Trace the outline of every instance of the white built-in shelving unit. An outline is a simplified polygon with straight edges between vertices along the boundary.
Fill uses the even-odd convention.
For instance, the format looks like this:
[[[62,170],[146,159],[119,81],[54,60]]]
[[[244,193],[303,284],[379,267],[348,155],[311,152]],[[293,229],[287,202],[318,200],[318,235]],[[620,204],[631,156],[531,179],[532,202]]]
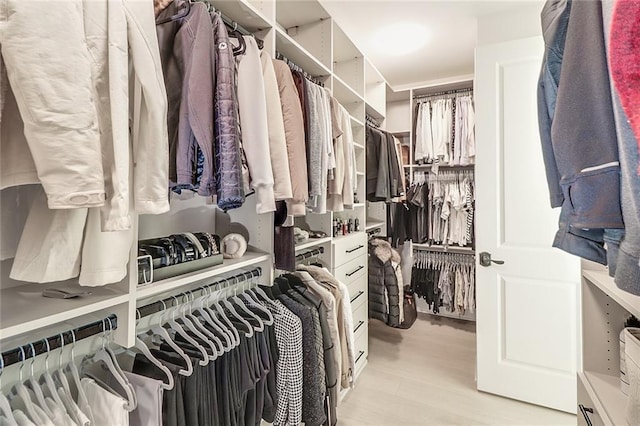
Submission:
[[[581,293],[582,301],[582,322],[581,326],[582,356],[582,369],[578,375],[578,425],[594,424],[610,426],[627,425],[626,414],[627,397],[621,391],[620,368],[620,347],[619,336],[624,327],[624,323],[632,315],[640,319],[640,297],[619,289],[604,267],[589,261],[583,260]]]
[[[268,284],[274,275],[273,256],[273,213],[256,215],[254,198],[249,196],[243,208],[224,213],[204,198],[180,199],[173,197],[170,212],[155,216],[140,216],[135,218],[128,276],[120,283],[88,289],[93,293],[85,297],[70,300],[48,299],[41,296],[42,289],[53,285],[18,282],[8,278],[12,260],[3,261],[0,267],[0,344],[24,345],[36,335],[45,336],[70,324],[89,323],[114,313],[118,316],[118,326],[113,335],[115,342],[125,347],[133,346],[136,333],[136,308],[170,296],[178,295],[238,271],[262,268],[261,284]],[[383,223],[385,219],[368,222],[380,212],[367,213],[366,181],[365,114],[370,113],[383,123],[386,109],[386,81],[317,0],[212,0],[213,5],[223,14],[264,41],[264,50],[274,57],[279,52],[325,85],[349,112],[355,143],[357,170],[357,201],[351,209],[336,213],[310,214],[295,220],[296,225],[325,232],[328,237],[309,240],[296,246],[296,254],[318,247],[324,247],[324,252],[320,257],[336,275],[342,276],[350,290],[355,321],[357,361],[356,368],[358,375],[366,365],[368,352],[367,291],[367,251],[366,228],[375,223]],[[247,253],[239,259],[225,259],[223,264],[140,286],[137,282],[137,240],[179,233],[179,232],[210,232],[223,236],[232,232],[244,234],[249,246]],[[360,231],[346,236],[332,237],[333,218],[359,219]],[[81,289],[76,279],[65,283],[55,283],[55,287],[65,286],[77,290]]]
[[[414,157],[415,147],[415,125],[417,106],[416,97],[442,92],[473,87],[473,80],[463,80],[459,81],[451,81],[445,84],[436,84],[395,91],[387,86],[386,99],[386,129],[399,139],[405,152],[404,170],[408,185],[414,182],[415,172],[427,172],[433,167],[429,164],[419,164]],[[414,250],[468,254],[475,254],[475,249],[468,247],[432,245],[413,243]],[[461,315],[441,309],[437,315],[454,318],[475,321],[475,314],[469,313]],[[473,170],[475,165],[463,166],[455,166],[439,165],[440,170]],[[417,305],[419,312],[432,313],[428,308],[425,302],[419,299]],[[379,214],[366,223],[379,223],[376,219],[385,217]]]

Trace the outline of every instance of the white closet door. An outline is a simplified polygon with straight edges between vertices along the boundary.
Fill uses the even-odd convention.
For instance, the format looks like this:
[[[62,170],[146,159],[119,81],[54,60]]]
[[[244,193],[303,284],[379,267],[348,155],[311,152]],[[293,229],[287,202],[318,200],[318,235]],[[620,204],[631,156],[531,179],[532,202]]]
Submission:
[[[535,37],[479,47],[476,52],[476,74],[475,97],[477,115],[476,204],[477,253],[489,252],[494,260],[501,260],[505,263],[477,267],[477,384],[479,390],[569,412],[576,412],[576,371],[578,359],[578,305],[580,272],[579,259],[551,247],[557,225],[559,210],[550,208],[537,122],[537,83],[544,48],[542,38]]]

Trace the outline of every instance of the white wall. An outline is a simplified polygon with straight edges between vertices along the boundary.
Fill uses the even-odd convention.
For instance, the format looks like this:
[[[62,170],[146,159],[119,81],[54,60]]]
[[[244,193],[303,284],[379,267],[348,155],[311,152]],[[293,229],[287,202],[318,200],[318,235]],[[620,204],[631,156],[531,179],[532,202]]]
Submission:
[[[526,1],[518,9],[500,13],[478,17],[478,38],[477,42],[478,46],[540,35],[542,35],[540,19],[540,12],[544,4],[544,1]]]

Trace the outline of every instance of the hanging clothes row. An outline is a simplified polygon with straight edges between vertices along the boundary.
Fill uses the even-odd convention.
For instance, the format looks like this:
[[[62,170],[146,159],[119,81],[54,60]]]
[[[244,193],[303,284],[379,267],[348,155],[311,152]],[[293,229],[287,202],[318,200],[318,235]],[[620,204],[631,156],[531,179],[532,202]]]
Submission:
[[[11,419],[20,418],[19,425],[94,425],[98,426],[157,425],[259,425],[262,420],[279,425],[336,425],[336,411],[340,390],[353,386],[355,363],[353,320],[348,289],[325,269],[314,265],[299,265],[296,272],[278,277],[273,286],[258,286],[259,267],[138,308],[137,336],[132,349],[116,348],[110,338],[117,325],[115,316],[103,321],[99,331],[89,333],[86,328],[72,333],[74,342],[91,334],[102,333],[101,350],[83,358],[78,369],[69,332],[3,354],[0,370],[8,363],[22,362],[67,344],[72,348],[68,366],[51,374],[47,361],[42,381],[35,377],[33,369],[26,381],[22,375],[6,399],[4,391],[0,397],[1,424],[18,424]],[[72,380],[76,383],[70,389],[66,382]]]
[[[400,141],[392,134],[367,123],[366,128],[366,196],[368,201],[373,202],[381,201],[390,202],[400,202],[405,198],[406,183],[402,158]]]
[[[467,165],[475,163],[475,115],[473,103],[473,95],[469,92],[448,94],[417,100],[415,116],[415,130],[416,138],[414,156],[415,162],[423,164]]]
[[[84,2],[71,0],[60,11],[60,20],[74,23],[58,29],[56,24],[36,37],[40,56],[30,50],[3,48],[0,70],[2,163],[0,180],[3,227],[0,237],[0,259],[14,258],[10,278],[28,282],[53,282],[77,278],[81,285],[98,286],[122,281],[126,277],[129,251],[135,239],[131,229],[132,214],[161,214],[169,210],[168,188],[175,192],[189,191],[212,198],[223,211],[241,207],[247,195],[254,193],[257,214],[274,211],[276,200],[286,200],[291,215],[304,215],[307,210],[319,213],[352,207],[357,181],[355,153],[349,113],[324,89],[259,49],[256,38],[227,25],[209,1],[177,0],[160,4],[155,19],[153,2],[119,2],[107,11],[107,1]],[[2,41],[9,43],[25,28],[40,28],[41,9],[11,0],[11,21]],[[48,81],[51,92],[40,92],[28,65],[32,55],[47,59],[57,77]],[[50,109],[37,103],[58,104],[60,98],[75,99],[72,104],[61,104],[60,116],[80,126],[75,134],[51,125],[39,112]],[[67,57],[49,57],[56,51],[73,51],[78,61],[71,77]],[[22,99],[17,94],[39,93]],[[70,145],[79,146],[71,156]],[[113,256],[103,256],[107,247]]]
[[[442,245],[473,246],[474,236],[474,215],[475,195],[474,172],[470,170],[441,171],[437,174],[426,172],[414,172],[413,182],[407,191],[407,198],[406,203],[389,209],[388,216],[394,245],[399,245],[409,239],[416,243],[424,243]]]
[[[414,253],[414,261],[412,270],[411,287],[417,296],[424,299],[434,313],[439,313],[441,307],[452,313],[456,313],[461,316],[468,312],[474,314],[476,305],[475,298],[475,257],[471,254],[455,254],[442,252],[418,251]]]

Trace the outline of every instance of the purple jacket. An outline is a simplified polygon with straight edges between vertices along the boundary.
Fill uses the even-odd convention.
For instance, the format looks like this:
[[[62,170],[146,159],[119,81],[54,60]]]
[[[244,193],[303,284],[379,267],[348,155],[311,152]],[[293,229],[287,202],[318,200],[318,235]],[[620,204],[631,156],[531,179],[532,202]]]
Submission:
[[[193,3],[189,14],[185,18],[156,26],[168,100],[168,122],[170,157],[169,178],[172,186],[195,188],[196,180],[196,145],[204,156],[202,176],[198,190],[199,195],[208,196],[216,194],[214,151],[214,42],[211,21],[206,6],[202,3]],[[158,20],[177,14],[175,1],[161,13]]]

